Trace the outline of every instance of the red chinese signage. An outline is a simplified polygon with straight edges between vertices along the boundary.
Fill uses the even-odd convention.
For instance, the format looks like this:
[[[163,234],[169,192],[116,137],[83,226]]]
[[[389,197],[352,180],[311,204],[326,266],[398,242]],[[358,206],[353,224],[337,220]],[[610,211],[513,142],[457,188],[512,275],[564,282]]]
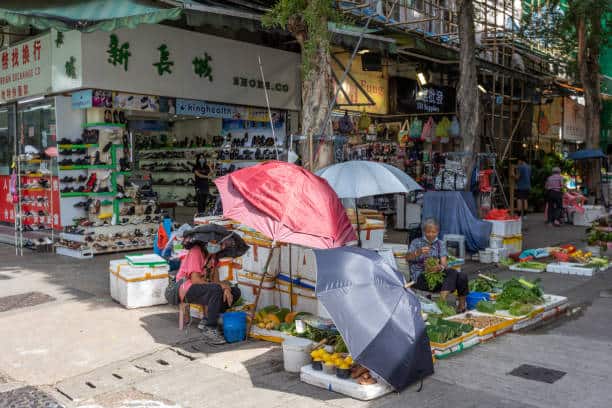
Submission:
[[[51,39],[49,33],[44,36],[0,50],[0,102],[36,95],[47,93],[51,86]]]

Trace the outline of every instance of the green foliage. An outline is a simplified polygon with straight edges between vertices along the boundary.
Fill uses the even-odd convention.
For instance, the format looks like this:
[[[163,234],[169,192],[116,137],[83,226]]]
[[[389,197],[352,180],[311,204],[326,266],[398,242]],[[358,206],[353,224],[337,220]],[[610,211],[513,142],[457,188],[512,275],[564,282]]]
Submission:
[[[341,13],[334,7],[334,2],[329,0],[278,0],[272,9],[262,17],[263,26],[269,28],[279,27],[288,30],[298,38],[302,36],[302,70],[305,78],[309,76],[315,69],[317,65],[317,55],[321,50],[328,51],[330,46],[330,33],[326,24],[330,21],[339,22],[343,20]]]
[[[523,37],[540,45],[558,50],[560,54],[569,58],[569,66],[570,72],[577,72],[578,37],[577,28],[580,20],[584,20],[586,27],[586,49],[598,54],[600,49],[607,45],[612,34],[612,3],[608,0],[552,0],[547,2],[541,7],[523,15],[521,27],[521,33]]]

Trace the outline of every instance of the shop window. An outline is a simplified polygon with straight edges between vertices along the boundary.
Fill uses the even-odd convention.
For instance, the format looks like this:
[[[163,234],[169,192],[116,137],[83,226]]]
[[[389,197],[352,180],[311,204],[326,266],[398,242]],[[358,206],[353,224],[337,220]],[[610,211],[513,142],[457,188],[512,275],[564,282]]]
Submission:
[[[13,117],[15,110],[14,105],[8,105],[0,107],[0,175],[8,175],[10,171],[10,167],[13,154],[14,153],[15,143],[13,124],[14,122]]]
[[[54,100],[51,98],[18,106],[18,133],[20,141],[20,153],[25,152],[26,146],[31,146],[41,153],[48,147],[55,145],[55,113]]]

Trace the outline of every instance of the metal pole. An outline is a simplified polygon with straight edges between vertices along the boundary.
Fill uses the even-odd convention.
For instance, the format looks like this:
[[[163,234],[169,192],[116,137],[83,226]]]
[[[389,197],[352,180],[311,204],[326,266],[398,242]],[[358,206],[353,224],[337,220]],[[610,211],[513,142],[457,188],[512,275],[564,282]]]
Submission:
[[[260,55],[258,57],[259,67],[262,79],[264,86],[263,85],[267,108],[268,114],[272,132],[272,137],[274,140],[274,146],[276,158],[277,161],[279,159],[277,143],[272,116],[267,88]]]

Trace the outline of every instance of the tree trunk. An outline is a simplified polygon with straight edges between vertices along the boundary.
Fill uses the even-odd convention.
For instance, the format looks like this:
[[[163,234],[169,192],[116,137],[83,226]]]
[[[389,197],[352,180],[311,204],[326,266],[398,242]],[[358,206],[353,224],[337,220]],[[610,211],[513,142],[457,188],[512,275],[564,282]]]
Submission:
[[[313,171],[331,164],[333,157],[333,148],[329,137],[332,131],[331,120],[324,124],[328,111],[329,104],[332,96],[331,78],[331,63],[329,53],[326,46],[321,46],[315,57],[316,61],[311,65],[316,68],[303,80],[302,89],[302,133],[307,137],[302,146],[303,165]],[[312,137],[313,147],[312,151],[314,157],[310,157],[309,150],[309,144]],[[322,143],[319,137],[323,134]]]
[[[590,41],[587,37],[586,23],[585,18],[579,18],[577,22],[578,46],[578,62],[579,72],[584,91],[585,104],[584,113],[585,144],[588,149],[598,148],[600,139],[600,122],[601,102],[599,78],[600,67],[599,66],[599,45],[589,46]],[[600,183],[601,171],[599,167],[599,161],[594,161],[589,164],[587,171],[588,175],[587,182],[588,189],[595,194],[596,198],[600,196]],[[591,23],[595,24],[599,24],[599,16],[592,19]]]
[[[463,162],[469,180],[475,162],[479,132],[480,104],[478,85],[478,70],[476,62],[476,45],[474,23],[474,9],[473,0],[463,0],[459,5],[459,28],[460,50],[460,75],[457,96],[458,113],[460,124],[463,151],[470,153]]]

